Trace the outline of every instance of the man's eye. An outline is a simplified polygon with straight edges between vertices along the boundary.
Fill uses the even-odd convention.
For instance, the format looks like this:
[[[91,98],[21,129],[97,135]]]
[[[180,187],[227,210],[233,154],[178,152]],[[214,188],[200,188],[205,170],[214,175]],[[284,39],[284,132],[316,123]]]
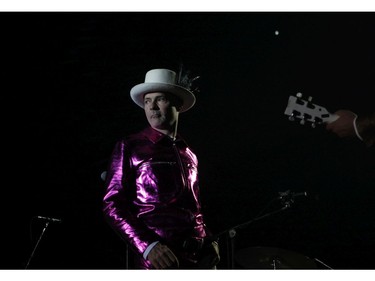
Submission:
[[[163,102],[167,102],[167,99],[164,97],[160,97],[159,96],[158,101]]]

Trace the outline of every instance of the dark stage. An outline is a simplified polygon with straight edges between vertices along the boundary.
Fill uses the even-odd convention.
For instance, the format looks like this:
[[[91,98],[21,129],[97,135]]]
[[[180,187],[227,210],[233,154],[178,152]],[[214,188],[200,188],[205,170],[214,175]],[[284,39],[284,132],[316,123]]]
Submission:
[[[24,269],[45,222],[32,217],[41,216],[62,219],[61,223],[50,223],[29,265],[29,269],[124,269],[127,265],[125,245],[104,221],[101,209],[103,185],[100,175],[106,168],[107,160],[117,139],[147,126],[144,114],[129,98],[130,87],[143,81],[146,71],[153,68],[178,68],[181,63],[199,77],[196,107],[180,116],[179,131],[199,157],[201,192],[207,224],[217,234],[262,215],[281,209],[285,201],[277,199],[281,191],[306,192],[307,196],[295,197],[290,208],[250,223],[237,231],[233,240],[234,268],[251,268],[247,261],[254,256],[253,247],[285,249],[284,258],[302,260],[291,253],[318,260],[334,269],[374,269],[373,254],[375,250],[375,181],[374,148],[367,148],[358,139],[341,139],[325,130],[322,125],[315,128],[289,121],[284,112],[289,96],[301,92],[332,112],[343,108],[360,113],[373,112],[375,89],[375,13],[323,12],[191,12],[115,12],[111,13],[55,12],[3,12],[0,16],[2,44],[3,155],[5,168],[2,198],[1,240],[3,244],[0,267],[4,269]],[[228,269],[230,263],[228,241],[224,233],[220,238],[222,253],[219,269]],[[329,267],[316,264],[321,269]]]

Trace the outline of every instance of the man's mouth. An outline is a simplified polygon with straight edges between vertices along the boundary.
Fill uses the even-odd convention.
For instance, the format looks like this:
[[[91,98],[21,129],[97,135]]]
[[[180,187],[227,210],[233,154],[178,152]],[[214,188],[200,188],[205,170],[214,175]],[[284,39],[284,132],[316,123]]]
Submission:
[[[152,118],[160,118],[161,115],[158,113],[154,113],[156,114],[152,114],[151,117]]]

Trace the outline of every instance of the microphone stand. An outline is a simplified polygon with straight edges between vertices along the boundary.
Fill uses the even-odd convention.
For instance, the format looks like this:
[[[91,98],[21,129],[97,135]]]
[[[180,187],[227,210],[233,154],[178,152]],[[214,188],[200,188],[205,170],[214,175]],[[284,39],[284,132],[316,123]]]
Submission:
[[[46,220],[45,225],[42,231],[36,244],[35,245],[33,250],[30,256],[26,265],[25,269],[28,269],[30,263],[40,242],[44,234],[48,227],[50,222]]]
[[[280,196],[272,200],[267,206],[271,203],[276,200],[281,199],[284,206],[279,209],[265,214],[261,216],[258,216],[253,219],[230,228],[221,232],[217,235],[213,236],[217,238],[225,234],[226,234],[227,248],[228,248],[227,255],[227,264],[229,269],[234,269],[234,239],[237,233],[236,230],[243,228],[250,224],[254,222],[265,218],[281,212],[291,207],[291,204],[294,202],[293,197],[296,195],[290,194],[289,190],[285,192],[279,192]],[[306,194],[303,195],[307,196]]]

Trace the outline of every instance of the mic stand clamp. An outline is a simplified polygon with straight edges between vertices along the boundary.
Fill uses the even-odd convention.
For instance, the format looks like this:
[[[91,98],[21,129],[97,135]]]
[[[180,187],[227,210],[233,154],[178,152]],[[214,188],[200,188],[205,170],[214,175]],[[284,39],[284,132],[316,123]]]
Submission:
[[[284,208],[288,208],[291,207],[291,204],[294,203],[293,197],[290,192],[290,190],[288,190],[284,192],[279,192],[279,198],[284,206]]]

